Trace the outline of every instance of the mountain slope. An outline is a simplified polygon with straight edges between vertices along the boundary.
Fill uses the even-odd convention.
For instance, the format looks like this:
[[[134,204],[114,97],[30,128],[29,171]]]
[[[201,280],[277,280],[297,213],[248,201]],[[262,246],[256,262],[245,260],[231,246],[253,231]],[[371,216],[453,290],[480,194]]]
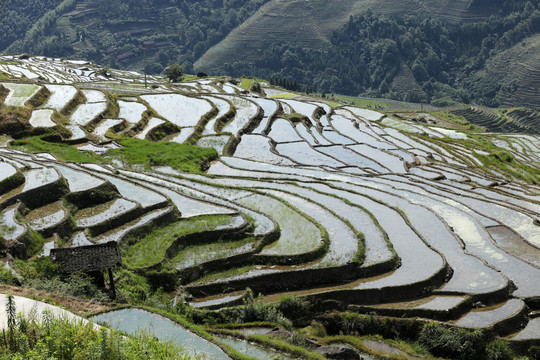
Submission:
[[[175,63],[183,65],[185,72],[256,76],[273,80],[277,84],[292,84],[307,91],[378,97],[446,105],[456,102],[471,102],[493,107],[504,105],[538,108],[540,103],[538,74],[540,51],[534,39],[525,40],[540,33],[540,2],[523,0],[502,1],[466,0],[453,1],[443,0],[348,0],[334,1],[312,0],[237,0],[231,1],[207,0],[189,1],[163,0],[142,0],[137,2],[118,0],[64,0],[60,5],[40,18],[25,34],[11,35],[8,51],[60,57],[86,58],[111,67],[142,71],[145,66],[149,73],[161,73],[166,66]],[[27,17],[30,9],[11,2]],[[41,5],[46,9],[57,4],[52,0]]]
[[[466,22],[483,20],[494,12],[490,10],[468,10],[469,1],[434,1],[412,0],[397,1],[355,0],[328,1],[316,0],[307,1],[299,0],[290,1],[280,0],[272,0],[239,27],[235,29],[222,41],[210,49],[195,63],[195,67],[208,70],[219,68],[219,64],[236,59],[240,53],[245,61],[257,56],[259,49],[263,49],[273,42],[278,41],[290,41],[298,45],[320,48],[328,44],[333,31],[346,24],[350,16],[371,9],[375,14],[386,15],[399,15],[403,16],[418,15],[433,16],[447,21]]]

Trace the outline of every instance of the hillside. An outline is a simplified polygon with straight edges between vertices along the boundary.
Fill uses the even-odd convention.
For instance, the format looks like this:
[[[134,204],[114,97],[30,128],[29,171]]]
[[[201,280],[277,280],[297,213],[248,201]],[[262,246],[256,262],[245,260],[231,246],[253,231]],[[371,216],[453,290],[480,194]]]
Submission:
[[[489,106],[525,106],[538,108],[537,80],[534,73],[538,67],[536,59],[540,56],[534,38],[540,27],[539,2],[522,0],[502,1],[488,1],[360,0],[326,1],[241,0],[224,2],[209,0],[173,2],[165,0],[146,0],[138,2],[91,0],[65,0],[60,3],[49,0],[33,8],[13,2],[9,5],[13,10],[20,9],[20,15],[13,17],[13,12],[3,13],[6,51],[61,57],[87,58],[112,67],[141,71],[146,57],[148,72],[158,74],[168,65],[179,62],[187,71],[238,76],[249,75],[270,79],[279,84],[296,83],[298,87],[309,91],[382,97],[441,105],[468,102]],[[528,64],[506,67],[506,63],[521,53],[510,48],[527,47]],[[525,79],[525,83],[517,90],[515,79]],[[502,78],[498,69],[508,69]],[[30,20],[34,25],[28,30]]]
[[[540,96],[540,34],[524,39],[518,44],[488,60],[485,69],[476,73],[470,80],[471,83],[484,84],[498,84],[495,91],[487,91],[485,97],[494,97],[500,100],[500,104],[508,106],[520,106],[538,109]],[[499,79],[495,83],[493,79]]]
[[[485,132],[454,112],[398,111],[381,112],[302,93],[288,92],[258,80],[262,92],[250,92],[256,80],[189,76],[183,81],[171,83],[158,76],[147,77],[132,71],[105,69],[89,61],[27,56],[0,56],[0,258],[4,265],[0,280],[22,287],[99,301],[114,310],[102,317],[115,326],[130,318],[123,330],[143,328],[156,317],[170,333],[182,325],[207,340],[220,357],[244,360],[281,357],[322,360],[337,352],[353,358],[394,355],[432,360],[436,356],[471,360],[512,359],[513,354],[536,356],[539,339],[540,257],[540,136]],[[114,267],[116,304],[103,299],[114,293],[111,283],[67,272],[65,262],[56,262],[58,252],[67,254],[66,249],[101,249],[100,245],[118,249],[123,260]],[[138,309],[114,309],[121,302],[165,315],[176,323]],[[481,119],[496,120],[491,109],[468,109]],[[382,100],[350,99],[383,108]],[[508,109],[507,116],[524,117],[526,110]]]
[[[483,20],[495,12],[491,9],[487,10],[468,10],[469,0],[449,1],[441,0],[435,1],[413,0],[398,1],[382,0],[347,0],[338,2],[317,0],[307,1],[293,0],[295,1],[273,0],[267,3],[256,13],[239,27],[235,29],[222,41],[210,49],[197,60],[194,67],[204,69],[218,69],[221,64],[238,59],[237,54],[241,54],[248,61],[260,56],[260,50],[267,48],[273,43],[281,41],[286,42],[292,42],[296,45],[317,48],[323,48],[329,44],[333,31],[340,28],[349,21],[349,17],[364,12],[369,9],[377,15],[422,16],[428,16],[457,23],[478,21]]]

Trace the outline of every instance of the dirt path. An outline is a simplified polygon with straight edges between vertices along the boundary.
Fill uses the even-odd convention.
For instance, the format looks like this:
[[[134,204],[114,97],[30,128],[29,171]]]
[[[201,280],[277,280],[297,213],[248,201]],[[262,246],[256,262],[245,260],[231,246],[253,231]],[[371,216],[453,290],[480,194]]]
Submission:
[[[79,315],[83,315],[87,313],[99,311],[106,309],[113,304],[105,304],[92,301],[88,301],[76,298],[64,296],[61,296],[29,288],[23,288],[1,284],[0,285],[0,318],[5,315],[5,305],[6,295],[9,293],[21,298],[26,298],[31,301],[39,301],[40,303]],[[43,300],[57,304],[59,306],[50,305],[40,301]],[[22,309],[17,308],[17,312],[22,311]]]

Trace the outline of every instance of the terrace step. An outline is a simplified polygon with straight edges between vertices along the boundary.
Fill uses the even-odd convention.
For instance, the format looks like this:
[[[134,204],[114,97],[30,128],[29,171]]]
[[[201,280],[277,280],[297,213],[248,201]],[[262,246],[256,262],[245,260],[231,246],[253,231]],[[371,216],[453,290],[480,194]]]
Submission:
[[[56,169],[52,167],[41,167],[28,170],[24,172],[25,180],[25,184],[11,191],[0,196],[0,209],[10,205],[14,203],[18,200],[22,201],[28,209],[33,209],[55,201],[67,194],[69,190],[64,179]]]
[[[497,335],[506,335],[514,332],[518,329],[521,329],[526,322],[528,308],[522,300],[518,299],[510,299],[504,303],[484,308],[475,309],[466,314],[459,319],[453,322],[454,325],[473,329],[492,329]]]
[[[237,292],[216,295],[197,299],[189,303],[191,307],[198,308],[202,308],[211,310],[226,307],[242,304],[242,300],[246,294],[246,290],[241,290]]]
[[[122,197],[128,200],[139,203],[145,212],[168,206],[170,203],[168,198],[156,191],[152,190],[145,186],[138,185],[127,180],[114,176],[103,173],[99,176],[115,186]]]
[[[80,210],[74,215],[74,217],[77,228],[82,229],[87,229],[92,236],[96,236],[102,233],[122,225],[138,217],[141,213],[141,208],[138,203],[122,198],[118,198],[102,204]]]
[[[116,198],[120,196],[116,187],[109,182],[99,177],[92,175],[85,170],[68,166],[56,164],[55,167],[63,176],[67,180],[70,192],[66,197],[67,200],[79,208],[84,208],[100,204]]]
[[[68,210],[64,208],[62,199],[59,201],[55,202],[34,210],[27,214],[25,218],[31,228],[41,234],[46,238],[51,237],[55,232],[62,236],[68,235],[75,227],[72,221]]]
[[[0,162],[0,195],[10,191],[15,188],[23,184],[26,178],[19,172],[17,168],[9,163],[5,162]]]
[[[540,317],[535,317],[537,318],[530,319],[523,329],[505,338],[510,341],[513,346],[520,347],[520,345],[526,349],[533,345],[537,346],[540,345],[540,341],[539,337],[540,331]]]
[[[425,298],[402,302],[388,303],[370,306],[354,305],[349,305],[348,310],[360,313],[370,313],[375,312],[380,315],[399,317],[420,317],[443,321],[447,321],[452,319],[456,319],[461,316],[472,307],[472,302],[470,298],[463,296],[431,296]]]
[[[111,241],[121,242],[132,232],[136,230],[143,229],[147,227],[159,226],[160,224],[174,221],[179,215],[174,207],[170,206],[170,207],[163,208],[151,211],[133,220],[115,228],[100,235],[94,239],[96,243],[101,244]]]
[[[26,226],[22,225],[17,219],[16,215],[18,214],[20,203],[11,206],[3,210],[0,214],[0,236],[6,240],[19,240],[24,234],[27,230]]]

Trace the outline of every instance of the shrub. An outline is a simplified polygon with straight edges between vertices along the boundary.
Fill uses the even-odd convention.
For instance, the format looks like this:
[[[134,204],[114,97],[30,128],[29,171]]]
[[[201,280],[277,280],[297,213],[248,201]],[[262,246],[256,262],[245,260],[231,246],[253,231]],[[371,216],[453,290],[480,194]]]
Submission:
[[[59,277],[55,277],[48,279],[35,279],[29,282],[30,287],[35,289],[59,294],[69,296],[84,298],[89,300],[102,301],[108,301],[107,295],[100,291],[89,276],[83,273],[73,273],[64,280]]]
[[[507,162],[509,163],[513,161],[513,156],[509,153],[505,151],[501,150],[502,151],[497,151],[490,154],[490,155],[494,157],[498,160],[503,162]]]
[[[164,76],[172,82],[177,82],[182,80],[183,76],[183,67],[177,64],[173,64],[165,68],[164,73],[163,71]]]
[[[291,295],[286,295],[280,299],[277,308],[283,315],[290,319],[297,319],[305,316],[309,314],[311,309],[309,302],[297,296]]]
[[[467,331],[463,329],[453,329],[444,327],[436,323],[427,323],[421,330],[419,336],[419,342],[423,345],[434,355],[449,358],[467,360],[479,359],[483,357],[485,346],[484,335],[479,331]]]
[[[258,93],[262,92],[261,91],[261,86],[259,82],[255,80],[255,81],[252,82],[250,90],[253,92]]]
[[[514,355],[507,342],[500,339],[498,339],[493,341],[487,346],[486,351],[486,360],[509,360],[513,359]]]
[[[285,317],[274,305],[265,305],[261,296],[257,299],[254,299],[253,293],[251,289],[248,289],[247,293],[243,301],[244,305],[240,313],[240,318],[238,322],[247,322],[266,321],[278,323],[286,327],[291,328],[291,321]]]
[[[13,274],[9,269],[2,268],[1,270],[0,268],[0,283],[11,285],[20,285],[19,281]]]

